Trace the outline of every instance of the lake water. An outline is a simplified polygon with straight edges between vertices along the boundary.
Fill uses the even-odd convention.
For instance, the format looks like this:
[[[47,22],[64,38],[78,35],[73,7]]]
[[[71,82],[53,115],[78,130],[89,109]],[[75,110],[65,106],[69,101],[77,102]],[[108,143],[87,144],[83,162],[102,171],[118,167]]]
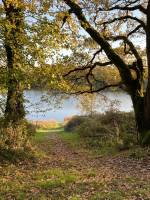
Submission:
[[[59,121],[63,121],[65,117],[75,115],[79,115],[84,113],[79,109],[79,100],[75,97],[70,97],[64,100],[61,104],[54,101],[54,97],[48,96],[46,92],[45,91],[33,90],[29,90],[24,93],[26,100],[25,106],[26,104],[26,109],[28,112],[26,118],[30,120],[47,120],[54,119]],[[133,110],[131,99],[129,95],[124,92],[111,92],[105,91],[107,92],[100,93],[103,95],[98,95],[97,106],[97,112],[104,112],[108,110],[113,107],[121,111],[125,111],[127,112]],[[46,101],[43,100],[46,99]],[[103,97],[105,96],[106,98]],[[57,106],[60,105],[59,107]]]

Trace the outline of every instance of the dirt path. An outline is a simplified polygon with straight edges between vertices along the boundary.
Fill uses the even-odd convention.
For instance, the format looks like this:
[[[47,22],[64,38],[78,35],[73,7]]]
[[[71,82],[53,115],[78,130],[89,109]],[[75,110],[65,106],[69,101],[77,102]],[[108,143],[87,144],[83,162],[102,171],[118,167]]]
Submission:
[[[53,162],[54,163],[59,167],[67,169],[68,168],[74,168],[77,170],[82,170],[82,171],[89,168],[97,171],[97,177],[101,178],[110,179],[132,176],[139,178],[139,173],[141,178],[146,180],[150,179],[150,158],[143,159],[139,160],[136,160],[122,154],[116,155],[118,156],[109,157],[93,156],[93,157],[86,152],[84,151],[80,151],[80,149],[74,149],[69,146],[66,142],[61,139],[57,133],[51,133],[48,137],[47,139],[51,141],[52,146],[50,151],[49,154]]]
[[[58,134],[54,132],[55,133],[50,133],[50,134],[47,138],[48,141],[49,139],[51,146],[51,147],[48,153],[48,155],[54,163],[55,162],[57,166],[62,167],[67,169],[68,167],[71,168],[81,169],[85,168],[90,165],[91,161],[90,162],[90,158],[86,152],[82,152],[79,150],[71,148],[71,146],[61,139]]]

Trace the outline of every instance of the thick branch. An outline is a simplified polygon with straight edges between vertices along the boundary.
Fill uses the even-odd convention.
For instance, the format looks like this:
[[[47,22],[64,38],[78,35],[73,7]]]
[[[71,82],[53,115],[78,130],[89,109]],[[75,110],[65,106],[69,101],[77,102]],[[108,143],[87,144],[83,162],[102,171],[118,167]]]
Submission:
[[[141,59],[141,58],[137,50],[136,49],[136,48],[132,42],[125,36],[121,35],[117,35],[119,36],[115,36],[107,37],[108,40],[110,40],[110,39],[114,41],[121,40],[122,40],[127,44],[129,44],[127,45],[131,48],[130,49],[134,55],[137,60]]]
[[[137,76],[140,76],[140,73],[143,73],[143,70],[144,68],[142,59],[133,43],[125,36],[113,36],[115,37],[111,37],[111,39],[116,40],[122,40],[127,44],[129,44],[127,45],[131,48],[130,49],[134,56],[135,56],[137,65],[135,67],[136,73],[137,71]]]
[[[128,67],[128,66],[117,53],[113,50],[108,42],[103,38],[101,34],[94,29],[87,20],[83,14],[82,10],[78,4],[77,4],[72,0],[64,0],[65,3],[71,8],[73,12],[77,17],[81,24],[81,25],[89,34],[101,47],[105,52],[107,56],[118,69],[122,78],[123,82],[129,87],[131,86],[133,81],[131,73],[129,68]]]

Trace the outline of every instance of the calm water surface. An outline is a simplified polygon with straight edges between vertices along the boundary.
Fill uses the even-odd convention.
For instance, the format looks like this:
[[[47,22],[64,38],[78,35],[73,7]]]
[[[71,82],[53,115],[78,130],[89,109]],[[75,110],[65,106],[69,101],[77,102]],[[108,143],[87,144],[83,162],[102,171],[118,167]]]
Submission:
[[[47,97],[46,96],[47,101],[40,101],[45,97],[46,93],[45,91],[33,90],[29,90],[24,93],[26,101],[26,106],[27,114],[26,118],[30,120],[46,120],[55,119],[59,121],[63,121],[65,117],[79,114],[83,114],[81,110],[79,109],[78,104],[79,106],[79,101],[74,97],[70,97],[65,100],[60,105],[62,105],[58,107],[58,104],[56,104],[51,96]],[[110,109],[112,106],[121,111],[125,111],[127,112],[132,110],[132,104],[130,96],[124,92],[110,92],[106,91],[108,92],[103,92],[102,95],[98,95],[97,111],[100,112],[104,112]],[[103,96],[106,96],[107,100],[105,101]]]

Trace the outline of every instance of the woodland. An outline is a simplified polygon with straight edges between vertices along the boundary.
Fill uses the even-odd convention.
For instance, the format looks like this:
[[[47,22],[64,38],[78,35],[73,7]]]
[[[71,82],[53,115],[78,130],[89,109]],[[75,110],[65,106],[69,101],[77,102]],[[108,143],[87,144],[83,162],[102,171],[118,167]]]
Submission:
[[[6,98],[0,101],[0,199],[17,199],[86,200],[150,200],[150,79],[150,0],[19,0],[0,0],[0,91]],[[84,115],[65,117],[64,122],[50,121],[32,121],[27,119],[26,115],[24,91],[34,89],[45,90],[59,98],[65,99],[65,95],[80,99],[80,107]],[[103,113],[98,113],[98,106],[103,102],[95,103],[96,97],[104,91],[122,91],[130,96],[133,107],[133,112],[123,112],[113,109]]]

